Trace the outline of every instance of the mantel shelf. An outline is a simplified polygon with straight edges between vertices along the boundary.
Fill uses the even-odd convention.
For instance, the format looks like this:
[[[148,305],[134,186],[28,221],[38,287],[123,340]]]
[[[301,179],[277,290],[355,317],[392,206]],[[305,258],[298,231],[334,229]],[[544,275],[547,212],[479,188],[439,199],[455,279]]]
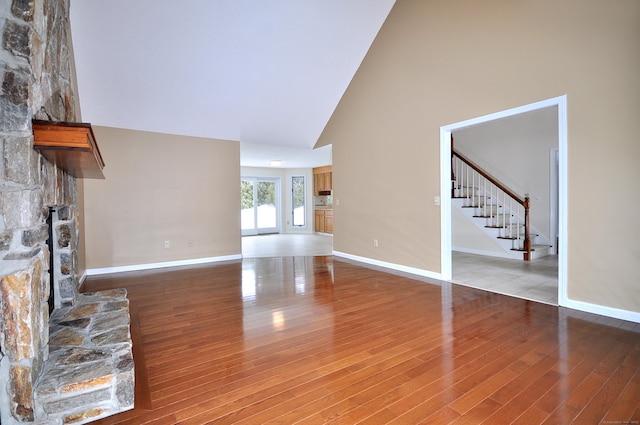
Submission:
[[[74,177],[82,178],[105,179],[102,170],[105,166],[99,150],[90,123],[74,123],[33,120],[32,125],[34,136],[34,148],[48,160]]]

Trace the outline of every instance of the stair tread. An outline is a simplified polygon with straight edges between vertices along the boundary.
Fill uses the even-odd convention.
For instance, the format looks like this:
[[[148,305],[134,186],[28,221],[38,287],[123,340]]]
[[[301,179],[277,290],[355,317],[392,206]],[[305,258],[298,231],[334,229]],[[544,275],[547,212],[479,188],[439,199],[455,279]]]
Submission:
[[[553,247],[550,245],[541,245],[537,244],[531,246],[531,251],[535,251],[537,249],[547,249]],[[526,252],[526,250],[522,248],[511,248],[512,251],[515,251]]]
[[[520,239],[524,238],[524,233],[520,233],[520,238],[513,236],[498,236],[495,238],[499,239],[512,240]],[[538,234],[530,234],[530,236],[531,238],[539,236]]]

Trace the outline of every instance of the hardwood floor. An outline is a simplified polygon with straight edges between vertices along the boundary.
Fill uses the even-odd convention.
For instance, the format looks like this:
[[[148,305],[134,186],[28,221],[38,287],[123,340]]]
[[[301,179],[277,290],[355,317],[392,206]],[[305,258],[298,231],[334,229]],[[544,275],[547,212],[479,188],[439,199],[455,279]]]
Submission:
[[[256,258],[213,265],[90,277],[85,284],[85,292],[125,286],[130,300],[137,386],[136,409],[94,422],[98,424],[326,424],[414,424],[565,424],[636,423],[640,418],[640,325],[447,283],[435,284],[368,268],[329,256]]]

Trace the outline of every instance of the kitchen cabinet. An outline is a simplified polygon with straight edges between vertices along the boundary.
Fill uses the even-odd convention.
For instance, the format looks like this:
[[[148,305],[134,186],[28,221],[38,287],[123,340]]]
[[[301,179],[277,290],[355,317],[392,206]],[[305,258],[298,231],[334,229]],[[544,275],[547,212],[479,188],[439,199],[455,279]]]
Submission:
[[[324,221],[325,234],[326,233],[333,233],[333,210],[325,210]]]
[[[314,196],[330,194],[332,190],[332,166],[325,166],[323,167],[318,167],[313,169],[314,181]]]
[[[322,233],[333,233],[333,210],[327,209],[316,209],[315,212],[315,231]]]
[[[324,219],[325,215],[325,211],[323,210],[315,210],[315,231],[318,232],[325,232],[325,225],[324,227],[325,222]]]

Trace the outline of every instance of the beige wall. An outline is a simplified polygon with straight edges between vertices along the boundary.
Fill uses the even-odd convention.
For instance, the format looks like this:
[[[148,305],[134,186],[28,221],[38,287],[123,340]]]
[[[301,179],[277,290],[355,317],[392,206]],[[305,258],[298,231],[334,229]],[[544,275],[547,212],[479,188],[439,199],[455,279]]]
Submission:
[[[565,94],[568,102],[568,298],[640,313],[640,245],[637,241],[640,225],[636,216],[640,206],[640,141],[640,80],[637,75],[640,64],[640,3],[636,0],[568,0],[560,2],[553,0],[490,0],[479,2],[456,0],[398,0],[317,144],[333,144],[334,197],[334,250],[431,271],[440,272],[440,209],[432,203],[439,190],[439,127]],[[373,238],[380,240],[379,248],[373,248]],[[623,202],[628,208],[616,207],[617,202]]]
[[[104,170],[105,180],[84,180],[86,267],[92,269],[234,255],[241,254],[240,223],[240,200],[239,181],[240,175],[239,146],[237,142],[160,134],[104,127],[94,127],[95,135],[106,166]],[[164,249],[165,240],[170,240],[170,248]],[[189,240],[193,241],[193,247],[189,247]]]

